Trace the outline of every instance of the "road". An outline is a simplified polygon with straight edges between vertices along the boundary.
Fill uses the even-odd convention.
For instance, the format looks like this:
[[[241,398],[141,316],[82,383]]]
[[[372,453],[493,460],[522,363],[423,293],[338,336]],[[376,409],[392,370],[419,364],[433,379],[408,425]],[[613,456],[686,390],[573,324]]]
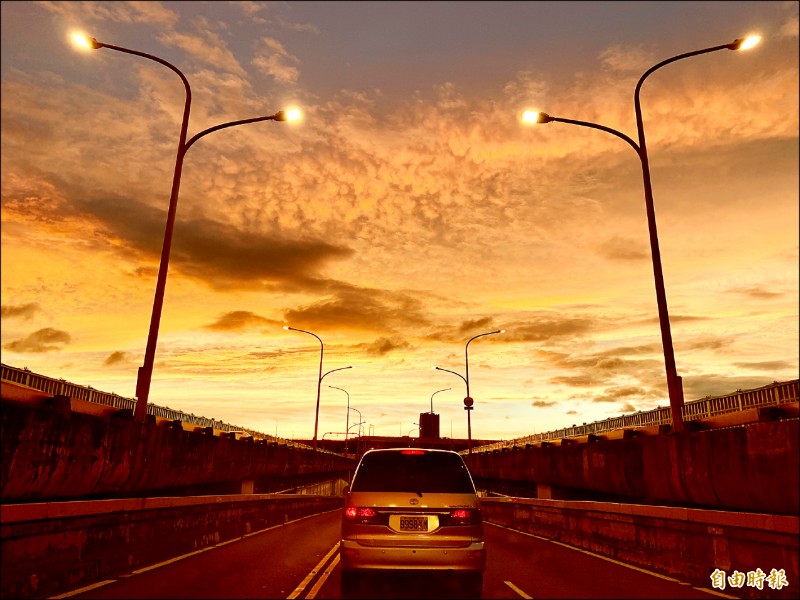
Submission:
[[[343,598],[339,589],[338,547],[340,511],[335,511],[298,520],[190,554],[126,575],[93,588],[73,591],[55,598],[210,598],[307,598],[334,599]],[[529,598],[735,598],[711,589],[699,589],[671,579],[554,542],[486,523],[487,567],[484,582],[484,598],[512,599]],[[457,581],[443,574],[408,574],[394,572],[364,579],[356,598],[459,598],[463,594]]]

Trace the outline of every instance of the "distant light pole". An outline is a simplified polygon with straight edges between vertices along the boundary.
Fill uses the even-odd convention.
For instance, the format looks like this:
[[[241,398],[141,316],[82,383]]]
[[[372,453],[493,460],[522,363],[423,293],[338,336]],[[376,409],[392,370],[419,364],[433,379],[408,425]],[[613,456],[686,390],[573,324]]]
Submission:
[[[678,55],[665,60],[652,67],[643,74],[637,83],[634,94],[634,104],[639,142],[637,143],[620,131],[595,123],[551,116],[543,112],[526,111],[523,115],[523,121],[527,123],[542,123],[559,122],[587,127],[607,132],[620,138],[626,142],[636,151],[641,163],[651,251],[659,319],[673,426],[675,432],[683,431],[682,407],[684,402],[682,379],[677,373],[659,247],[649,165],[640,101],[640,90],[646,78],[659,68],[679,60],[724,49],[735,50],[745,50],[753,47],[761,40],[760,36],[749,36],[730,43]]]
[[[431,409],[430,411],[432,415],[433,413],[433,397],[437,394],[441,392],[449,390],[453,388],[446,388],[444,389],[438,390],[431,395],[431,400],[430,398],[431,404]]]
[[[349,419],[350,405],[349,407],[350,397],[349,392],[342,388],[337,387],[328,385],[328,387],[333,389],[337,389],[346,393],[347,397],[346,425],[346,431],[345,444],[344,446],[345,450],[345,454],[347,454],[348,443],[349,423]]]
[[[143,366],[139,368],[137,375],[136,394],[137,400],[134,416],[137,422],[145,422],[161,316],[163,305],[170,252],[184,157],[189,148],[200,138],[212,132],[237,125],[269,120],[278,121],[296,120],[301,116],[298,110],[280,111],[272,115],[228,122],[207,129],[195,135],[186,143],[191,101],[191,90],[187,79],[179,69],[165,60],[150,54],[100,42],[93,38],[73,33],[73,41],[82,48],[93,49],[106,48],[152,60],[168,67],[179,76],[185,86],[185,103],[177,153],[167,219],[151,318]]]
[[[323,374],[322,370],[324,347],[322,340],[317,335],[312,332],[287,326],[282,327],[286,330],[296,331],[308,334],[316,338],[320,344],[320,352],[319,371],[317,391],[314,432],[313,441],[313,449],[317,450],[317,438],[320,402],[320,393],[321,383],[325,376],[335,371],[353,368],[350,366],[333,369]]]
[[[431,367],[434,369],[448,372],[458,376],[466,383],[466,396],[464,399],[464,408],[467,412],[468,422],[468,453],[472,454],[471,423],[471,418],[470,414],[473,409],[474,400],[470,397],[469,376],[468,349],[470,343],[477,338],[490,335],[505,333],[506,330],[498,330],[490,332],[484,333],[474,336],[468,340],[465,346],[465,369],[466,377],[462,376],[456,372],[441,368],[437,366]]]

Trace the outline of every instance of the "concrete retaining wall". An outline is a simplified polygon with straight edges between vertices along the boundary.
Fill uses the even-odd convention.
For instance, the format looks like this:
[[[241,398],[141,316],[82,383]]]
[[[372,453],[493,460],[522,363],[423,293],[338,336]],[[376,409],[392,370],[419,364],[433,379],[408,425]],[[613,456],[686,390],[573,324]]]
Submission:
[[[557,541],[652,570],[698,586],[711,588],[711,573],[718,568],[731,576],[735,570],[746,574],[759,568],[768,575],[772,569],[784,569],[789,585],[774,591],[765,582],[762,590],[746,586],[739,589],[726,588],[725,592],[738,597],[757,598],[797,598],[800,587],[798,564],[798,517],[610,503],[510,498],[482,498],[484,520]]]
[[[317,497],[305,495],[235,495],[213,497],[157,498],[6,505],[0,506],[0,554],[0,597],[20,599],[49,597],[127,573],[158,562],[308,515],[342,508],[342,497]]]
[[[536,446],[468,455],[464,457],[474,478],[492,490],[491,482],[523,485],[534,489],[538,486],[548,486],[553,492],[552,498],[592,498],[591,493],[611,495],[631,502],[702,507],[790,515],[800,515],[800,444],[798,440],[798,418],[703,431],[656,435],[555,446]]]
[[[253,492],[268,492],[346,475],[354,467],[355,461],[330,453],[299,449],[295,447],[216,436],[205,430],[189,432],[168,422],[140,424],[120,413],[102,417],[73,412],[66,397],[65,404],[34,408],[14,402],[3,402],[0,423],[2,458],[0,485],[0,500],[4,503],[116,497],[221,493],[229,494],[241,492],[246,481]]]

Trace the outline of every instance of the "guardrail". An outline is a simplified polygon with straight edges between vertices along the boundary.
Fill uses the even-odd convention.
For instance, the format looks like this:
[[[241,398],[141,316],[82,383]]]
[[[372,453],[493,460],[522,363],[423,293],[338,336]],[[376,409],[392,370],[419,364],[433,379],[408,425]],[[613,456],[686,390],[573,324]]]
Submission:
[[[2,381],[18,384],[55,396],[59,395],[104,405],[123,410],[135,410],[136,400],[97,390],[89,386],[81,386],[62,379],[56,379],[31,372],[25,368],[21,369],[1,363],[2,367]],[[281,444],[303,448],[309,448],[309,446],[217,420],[149,403],[147,407],[147,414],[168,420],[177,421],[200,427],[207,427],[225,432],[240,432],[251,436],[255,439],[267,439]]]
[[[785,382],[776,382],[760,388],[745,391],[739,390],[731,394],[715,397],[708,397],[686,403],[681,409],[684,421],[688,421],[711,417],[758,407],[777,405],[798,401],[798,379]],[[481,452],[573,437],[604,433],[615,430],[672,424],[671,408],[660,408],[644,411],[578,426],[574,426],[513,439],[474,448],[472,452]]]

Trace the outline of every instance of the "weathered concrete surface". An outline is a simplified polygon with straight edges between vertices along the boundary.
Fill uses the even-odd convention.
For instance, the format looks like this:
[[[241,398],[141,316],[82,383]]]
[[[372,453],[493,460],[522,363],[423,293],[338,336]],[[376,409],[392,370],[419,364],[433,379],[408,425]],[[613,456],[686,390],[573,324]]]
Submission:
[[[50,597],[114,577],[191,552],[309,515],[342,508],[342,498],[301,495],[236,495],[178,498],[149,498],[8,505],[0,505],[0,547],[2,558],[0,565],[0,597],[19,599]]]
[[[306,451],[294,447],[260,443],[187,431],[164,424],[139,424],[123,416],[94,416],[71,411],[69,405],[33,408],[16,402],[3,402],[1,415],[2,459],[0,486],[0,500],[4,503],[31,501],[140,496],[239,492],[243,482],[254,482],[253,491],[271,491],[347,474],[354,466],[354,461],[330,453]]]
[[[711,573],[718,568],[731,576],[735,570],[746,574],[759,568],[769,576],[772,569],[783,570],[789,585],[779,590],[770,588],[766,581],[761,590],[747,586],[737,589],[726,587],[724,593],[746,598],[797,598],[800,587],[798,564],[798,517],[695,509],[594,502],[507,498],[484,498],[481,502],[485,520],[514,529],[537,535],[655,571],[704,588],[711,588]]]
[[[548,486],[565,498],[591,498],[591,493],[626,499],[630,502],[689,506],[790,515],[800,514],[800,447],[798,443],[798,419],[771,421],[721,429],[557,446],[530,447],[468,455],[464,457],[474,478],[492,488],[492,484],[516,484],[533,490],[538,486]]]

